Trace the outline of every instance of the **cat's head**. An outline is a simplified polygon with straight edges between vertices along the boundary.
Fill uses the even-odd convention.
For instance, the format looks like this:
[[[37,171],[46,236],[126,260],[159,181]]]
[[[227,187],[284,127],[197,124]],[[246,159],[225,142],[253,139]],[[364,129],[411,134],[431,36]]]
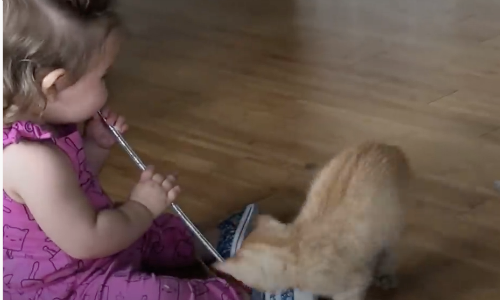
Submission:
[[[254,229],[245,240],[235,256],[228,259],[224,262],[213,265],[217,270],[230,275],[248,286],[261,291],[268,292],[274,292],[293,287],[294,269],[295,256],[290,247],[291,242],[289,229],[286,224],[281,223],[269,216],[258,216],[254,225]]]

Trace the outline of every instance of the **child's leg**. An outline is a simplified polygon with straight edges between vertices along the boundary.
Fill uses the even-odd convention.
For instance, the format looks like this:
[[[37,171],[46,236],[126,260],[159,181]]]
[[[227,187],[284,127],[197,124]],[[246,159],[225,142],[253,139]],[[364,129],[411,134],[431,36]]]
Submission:
[[[257,215],[258,211],[256,205],[253,204],[249,205],[241,212],[232,216],[218,225],[218,232],[214,232],[214,237],[220,236],[219,241],[217,244],[217,250],[224,259],[234,255],[241,246],[244,239],[251,231],[253,218]],[[309,293],[291,290],[284,291],[276,295],[267,293],[263,293],[253,290],[251,296],[252,300],[278,299],[287,300],[317,300],[314,296]],[[147,259],[149,261],[162,261],[162,257],[153,252]],[[230,300],[232,299],[224,294],[223,293],[220,300]],[[174,217],[180,224],[182,228],[184,225],[181,220],[176,217]],[[168,222],[165,222],[163,226],[159,227],[169,228]],[[211,282],[211,280],[205,281],[198,281],[193,282]],[[203,256],[207,255],[207,252],[200,254]],[[246,299],[250,295],[244,295]],[[187,235],[192,235],[188,231]],[[205,236],[209,239],[210,239],[210,236]],[[148,300],[146,297],[144,300]],[[169,278],[173,277],[165,277]]]
[[[192,234],[180,218],[171,214],[165,214],[156,219],[151,229],[145,234],[143,239],[142,262],[145,266],[154,266],[154,269],[159,269],[176,268],[190,266],[196,264],[195,251]]]
[[[113,275],[96,278],[90,283],[79,286],[77,290],[75,299],[116,300],[193,300],[197,299],[210,300],[241,300],[244,295],[240,296],[236,290],[221,279],[216,278],[205,280],[189,280],[179,279],[174,277],[149,275],[144,273],[129,273],[126,277],[122,272],[119,276]]]
[[[154,221],[154,225],[146,234],[144,238],[143,252],[143,264],[156,270],[160,269],[177,268],[192,265],[196,263],[195,254],[204,259],[214,259],[209,251],[197,240],[179,217],[172,215],[165,215]],[[248,205],[243,211],[230,217],[219,225],[217,229],[205,232],[205,237],[216,247],[218,252],[225,258],[234,255],[235,251],[241,246],[241,243],[251,229],[251,221],[256,214],[257,210],[255,205]]]
[[[379,255],[377,263],[375,269],[374,279],[374,283],[381,288],[386,289],[391,289],[397,287],[397,277],[396,275],[397,259],[395,251],[392,247],[388,247],[382,251]]]

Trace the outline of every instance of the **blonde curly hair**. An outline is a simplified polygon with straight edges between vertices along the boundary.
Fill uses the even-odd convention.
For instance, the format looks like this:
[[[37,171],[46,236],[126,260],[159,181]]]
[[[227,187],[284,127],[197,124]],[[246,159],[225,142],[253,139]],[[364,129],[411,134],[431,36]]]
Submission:
[[[41,90],[41,81],[45,75],[56,69],[63,68],[70,75],[71,81],[75,82],[87,71],[92,57],[102,49],[110,32],[119,27],[119,19],[112,9],[112,0],[3,0],[3,24],[4,28],[3,45],[4,54],[3,61],[4,68],[3,85],[3,92],[4,126],[22,119],[29,119],[39,116],[46,107],[46,99]]]

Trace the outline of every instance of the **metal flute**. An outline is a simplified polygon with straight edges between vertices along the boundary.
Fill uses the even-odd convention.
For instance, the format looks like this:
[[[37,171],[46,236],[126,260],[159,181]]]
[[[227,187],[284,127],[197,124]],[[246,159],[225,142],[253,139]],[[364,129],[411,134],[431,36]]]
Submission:
[[[181,218],[193,233],[203,244],[211,253],[218,261],[222,262],[224,259],[196,227],[176,203],[172,203],[171,205],[173,209]],[[98,114],[116,138],[118,142],[125,151],[140,169],[143,171],[146,169],[146,166],[135,152],[130,146],[119,131],[111,125],[107,123],[106,119],[99,110]]]

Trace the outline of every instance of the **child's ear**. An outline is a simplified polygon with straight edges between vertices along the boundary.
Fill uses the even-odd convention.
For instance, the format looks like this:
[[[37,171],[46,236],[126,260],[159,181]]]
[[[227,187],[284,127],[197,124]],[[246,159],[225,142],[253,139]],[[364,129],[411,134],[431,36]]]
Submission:
[[[48,101],[53,101],[56,94],[60,91],[63,84],[63,80],[66,76],[66,71],[63,69],[55,69],[44,76],[41,83],[41,89]]]

